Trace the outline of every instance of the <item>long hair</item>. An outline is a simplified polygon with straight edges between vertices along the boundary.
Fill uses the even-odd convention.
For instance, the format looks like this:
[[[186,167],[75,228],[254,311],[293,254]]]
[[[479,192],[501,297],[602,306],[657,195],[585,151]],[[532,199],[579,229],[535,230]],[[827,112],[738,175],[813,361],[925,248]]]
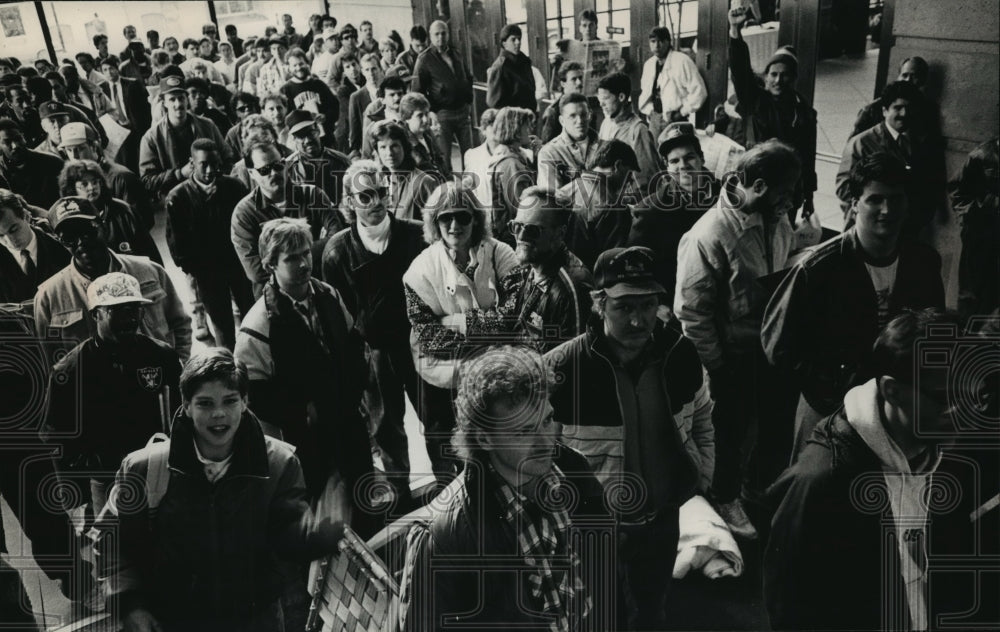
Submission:
[[[475,247],[491,236],[490,229],[486,220],[486,211],[474,194],[472,189],[457,181],[449,181],[437,187],[428,198],[422,211],[424,226],[424,238],[427,244],[432,244],[441,239],[440,231],[437,221],[438,216],[449,211],[463,210],[471,212],[473,218],[472,225],[471,246]]]

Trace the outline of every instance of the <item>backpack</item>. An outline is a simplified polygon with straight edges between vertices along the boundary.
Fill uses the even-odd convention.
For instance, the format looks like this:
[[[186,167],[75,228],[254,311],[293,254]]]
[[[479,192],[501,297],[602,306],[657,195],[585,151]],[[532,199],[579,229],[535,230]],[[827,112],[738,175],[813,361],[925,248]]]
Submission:
[[[169,484],[170,474],[167,463],[170,450],[155,450],[150,458],[145,479],[145,486],[148,508],[149,512],[154,512],[162,500]],[[146,447],[166,441],[170,438],[163,433],[155,433],[148,441]]]

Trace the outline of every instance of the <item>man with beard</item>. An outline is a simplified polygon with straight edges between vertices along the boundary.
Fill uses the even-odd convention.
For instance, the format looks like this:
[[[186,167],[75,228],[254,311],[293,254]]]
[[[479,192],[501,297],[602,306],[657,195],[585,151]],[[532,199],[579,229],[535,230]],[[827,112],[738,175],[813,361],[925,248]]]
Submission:
[[[208,138],[222,149],[223,168],[228,171],[231,167],[232,161],[222,135],[213,122],[189,112],[189,100],[182,77],[168,76],[160,81],[160,98],[165,110],[165,116],[143,135],[140,148],[140,165],[139,174],[151,196],[165,195],[178,184],[190,177],[192,167],[190,163],[190,146],[197,138]]]
[[[335,126],[340,114],[340,102],[327,85],[321,79],[310,75],[310,64],[303,49],[291,49],[286,56],[289,78],[280,90],[293,110],[305,110],[315,115],[323,115],[322,123],[328,146],[333,143]]]
[[[147,258],[114,253],[108,247],[95,208],[84,198],[68,197],[59,200],[49,213],[49,221],[60,242],[70,250],[72,258],[68,266],[40,285],[34,301],[34,313],[36,332],[39,337],[47,338],[57,331],[63,340],[75,345],[91,336],[95,327],[94,315],[87,308],[87,289],[96,278],[111,272],[123,272],[138,279],[143,297],[150,299],[140,323],[142,333],[170,345],[183,360],[189,356],[191,344],[191,324],[172,283],[163,267]]]
[[[197,77],[191,77],[186,80],[185,87],[189,101],[189,107],[192,113],[207,119],[213,122],[223,136],[229,131],[231,123],[225,113],[209,104],[210,86],[207,80]]]
[[[414,259],[425,247],[422,225],[418,222],[396,218],[386,207],[386,189],[380,181],[380,166],[372,160],[354,161],[346,173],[344,183],[345,198],[340,205],[350,224],[349,228],[338,233],[327,244],[323,254],[322,265],[324,280],[336,288],[355,321],[357,329],[366,344],[369,361],[369,378],[365,396],[373,436],[382,453],[383,464],[397,493],[397,500],[404,505],[410,500],[409,477],[410,465],[404,421],[405,411],[404,390],[416,409],[418,405],[417,377],[409,344],[410,324],[407,316],[402,277]]]
[[[61,455],[57,460],[57,469],[61,474],[86,473],[90,480],[90,498],[96,515],[105,504],[110,485],[122,459],[128,454],[143,447],[154,433],[166,431],[172,407],[179,402],[178,384],[181,366],[178,354],[165,343],[139,332],[140,326],[152,301],[144,296],[137,278],[122,272],[111,272],[95,278],[86,291],[86,307],[94,321],[94,334],[76,346],[54,366],[47,391],[47,408],[42,436],[47,442],[62,447]]]
[[[638,205],[631,208],[632,222],[627,245],[647,247],[654,251],[656,264],[655,277],[667,291],[667,297],[673,296],[677,269],[677,251],[681,237],[717,202],[721,186],[718,180],[704,168],[704,155],[693,125],[687,122],[673,122],[667,126],[660,138],[659,153],[666,165],[666,177],[656,177],[651,185],[654,190]]]
[[[590,292],[593,288],[593,279],[589,269],[565,245],[566,232],[572,212],[567,199],[558,197],[556,191],[535,186],[524,191],[518,204],[516,216],[510,223],[510,230],[516,241],[516,253],[519,265],[500,282],[506,299],[498,308],[505,329],[522,335],[536,346],[540,352],[545,352],[566,341],[584,333],[591,306]]]
[[[538,153],[538,182],[540,186],[559,189],[571,182],[584,170],[590,156],[598,142],[598,135],[590,126],[591,112],[587,97],[580,93],[570,93],[561,97],[558,103],[559,117],[562,132],[546,144]]]
[[[295,151],[287,160],[287,176],[294,184],[308,184],[324,190],[335,209],[340,207],[344,173],[350,164],[349,158],[341,152],[322,145],[320,123],[324,120],[322,115],[317,115],[307,110],[295,110],[286,116],[285,123],[291,142]]]
[[[260,142],[248,148],[244,160],[255,188],[238,203],[233,213],[231,227],[231,238],[248,279],[253,283],[255,297],[259,297],[270,275],[261,262],[258,243],[262,224],[269,220],[285,217],[307,219],[314,244],[323,241],[345,227],[343,220],[323,190],[309,184],[295,184],[287,177],[286,166],[275,144]]]
[[[13,120],[5,118],[0,120],[0,184],[23,197],[29,204],[48,209],[59,196],[58,178],[64,164],[61,158],[29,149],[20,126]]]
[[[237,257],[230,236],[231,219],[235,206],[246,196],[247,191],[240,181],[222,174],[221,150],[209,139],[198,139],[191,145],[190,154],[192,169],[190,178],[172,189],[166,197],[165,204],[168,216],[167,239],[171,254],[177,266],[194,278],[206,311],[212,322],[216,344],[233,350],[236,333],[232,307],[234,301],[244,317],[253,305],[252,288]]]

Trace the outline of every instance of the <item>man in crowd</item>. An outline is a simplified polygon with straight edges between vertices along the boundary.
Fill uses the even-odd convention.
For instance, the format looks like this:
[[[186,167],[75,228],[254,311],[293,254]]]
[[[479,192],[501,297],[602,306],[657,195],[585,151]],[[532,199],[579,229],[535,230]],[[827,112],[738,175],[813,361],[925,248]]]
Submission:
[[[817,186],[815,166],[817,127],[815,110],[793,89],[798,70],[798,59],[793,49],[781,47],[774,53],[765,66],[763,87],[760,83],[751,65],[748,45],[743,39],[741,30],[749,16],[746,7],[735,7],[728,12],[729,30],[729,64],[734,87],[738,101],[737,110],[741,117],[738,129],[733,131],[734,140],[748,148],[770,139],[777,139],[791,145],[796,151],[800,159],[802,180],[799,195],[804,201],[806,211],[811,214],[813,207],[812,198]],[[789,211],[791,216],[799,206],[797,202]]]
[[[241,90],[260,97],[265,96],[257,92],[257,87],[261,69],[264,65],[271,61],[270,45],[268,39],[264,38],[260,38],[255,41],[253,45],[257,55],[257,59],[249,65],[245,73]]]
[[[353,110],[351,110],[351,96],[365,85],[365,79],[361,71],[359,61],[354,55],[342,58],[342,77],[336,89],[335,93],[341,106],[341,113],[335,128],[335,148],[345,153],[350,153],[350,127],[353,121]]]
[[[368,105],[365,110],[362,123],[363,135],[361,154],[362,158],[373,158],[374,149],[371,136],[365,132],[370,129],[372,124],[384,120],[402,123],[402,116],[400,110],[400,106],[403,96],[407,91],[407,85],[405,80],[397,76],[386,76],[381,82],[377,91],[377,98]]]
[[[905,81],[914,85],[920,92],[922,98],[913,106],[919,108],[915,113],[913,125],[924,133],[934,136],[940,135],[940,112],[938,104],[927,97],[926,88],[929,72],[929,65],[924,58],[917,56],[905,58],[900,66],[896,81]],[[882,123],[884,119],[882,108],[881,99],[877,98],[862,108],[859,112],[850,136],[856,136]]]
[[[357,30],[352,24],[345,24],[340,31],[341,49],[335,54],[335,58],[331,63],[331,76],[326,77],[328,82],[332,80],[340,82],[342,74],[342,62],[345,57],[353,56],[360,58],[364,56],[357,47],[358,35]]]
[[[432,23],[429,30],[431,46],[423,52],[417,60],[412,79],[412,90],[423,93],[428,99],[441,127],[439,139],[443,156],[450,158],[453,137],[458,142],[461,156],[472,146],[470,107],[472,96],[472,75],[466,69],[460,55],[449,44],[448,24],[439,20]]]
[[[75,59],[84,73],[84,78],[96,86],[100,86],[107,82],[107,78],[100,72],[100,67],[93,55],[86,52],[81,52],[76,54]]]
[[[338,84],[334,77],[333,64],[341,45],[339,34],[333,29],[329,29],[322,32],[322,40],[323,40],[321,52],[314,57],[310,68],[311,73],[323,81],[330,90],[336,92]],[[345,101],[345,108],[347,104]]]
[[[59,198],[58,178],[63,166],[63,160],[56,156],[35,151],[28,147],[20,126],[12,119],[0,119],[0,184],[23,197],[29,204],[47,209]]]
[[[546,362],[554,368],[558,386],[551,399],[556,419],[561,423],[566,444],[581,451],[607,490],[629,488],[628,495],[640,499],[628,507],[617,507],[615,511],[619,534],[617,588],[621,597],[619,614],[628,619],[628,629],[661,630],[669,626],[664,609],[679,537],[678,510],[694,493],[706,490],[711,479],[714,457],[710,399],[694,344],[673,327],[666,326],[655,316],[664,291],[654,279],[652,252],[643,248],[615,248],[602,253],[595,266],[594,317],[586,332],[546,354]]]
[[[33,114],[40,116],[42,107],[45,103],[56,102],[52,84],[45,77],[29,77],[25,84],[32,100]],[[85,123],[93,128],[101,138],[103,147],[107,144],[107,137],[104,129],[93,112],[88,112],[70,103],[63,101],[61,104],[62,108],[69,117],[70,121]]]
[[[907,212],[906,188],[910,176],[904,163],[890,154],[877,153],[863,158],[852,167],[850,182],[854,226],[841,235],[816,248],[787,275],[767,306],[762,329],[762,341],[769,360],[795,379],[801,394],[796,415],[793,454],[800,453],[817,422],[835,412],[849,389],[869,379],[872,344],[889,321],[906,309],[944,308],[944,288],[942,283],[940,258],[934,248],[901,235]]]
[[[315,38],[320,37],[323,31],[322,28],[322,16],[319,14],[311,14],[308,19],[309,29],[307,33],[303,35],[299,43],[299,46],[302,50],[307,51],[312,47]]]
[[[849,190],[848,181],[854,164],[877,152],[889,153],[903,161],[911,175],[907,186],[908,202],[908,216],[904,226],[904,234],[915,237],[945,206],[945,174],[943,146],[940,138],[932,137],[919,129],[921,94],[913,84],[905,81],[898,81],[887,85],[881,96],[883,122],[848,140],[844,149],[836,181],[836,191],[849,226],[854,220],[851,214],[852,197]]]
[[[261,261],[269,276],[263,294],[245,318],[237,338],[235,356],[247,366],[250,378],[249,403],[267,432],[294,445],[303,466],[307,489],[312,499],[319,496],[332,472],[339,471],[352,498],[358,482],[374,469],[366,424],[359,411],[366,373],[361,342],[353,328],[353,320],[336,289],[312,277],[312,231],[304,219],[280,218],[265,222],[261,231]]]
[[[233,47],[234,54],[241,56],[244,54],[243,39],[238,36],[238,29],[236,25],[230,23],[225,26],[225,31],[227,40]]]
[[[578,21],[579,25],[579,39],[584,42],[595,41],[599,39],[598,32],[598,18],[596,12],[592,9],[586,9],[580,12]]]
[[[338,233],[325,246],[322,263],[324,280],[336,289],[347,307],[365,344],[369,362],[369,376],[365,399],[370,418],[369,425],[377,446],[381,449],[383,465],[403,507],[410,498],[409,480],[410,464],[404,420],[405,413],[404,390],[414,406],[418,407],[417,380],[409,343],[410,324],[407,317],[402,277],[414,259],[426,246],[421,223],[398,218],[388,211],[386,200],[387,190],[381,180],[381,167],[374,161],[358,160],[351,165],[344,178],[344,197],[341,207],[350,227]]]
[[[792,246],[792,230],[787,217],[793,202],[802,164],[793,148],[773,139],[752,148],[741,157],[735,174],[729,178],[716,206],[706,213],[680,241],[674,309],[686,336],[692,340],[709,375],[711,392],[715,403],[713,414],[717,460],[712,489],[719,513],[736,535],[754,539],[757,534],[739,498],[745,475],[743,469],[743,446],[754,423],[758,429],[758,445],[752,456],[764,466],[787,462],[787,454],[764,454],[770,439],[786,441],[791,429],[779,428],[772,410],[776,403],[774,376],[765,359],[760,339],[761,319],[769,295],[758,280],[783,269]],[[755,480],[747,480],[747,492],[752,494],[771,481],[757,475]]]
[[[285,164],[276,146],[272,143],[256,143],[247,149],[244,160],[253,183],[253,190],[237,204],[233,213],[231,227],[231,237],[241,263],[248,278],[253,284],[255,297],[259,297],[269,278],[269,271],[262,265],[258,242],[262,224],[269,220],[285,217],[307,219],[314,243],[324,240],[344,227],[343,220],[323,190],[309,184],[293,184],[287,176]]]
[[[584,68],[579,62],[569,61],[561,64],[557,75],[560,81],[560,93],[564,95],[583,92],[583,80]],[[560,99],[555,99],[544,111],[541,116],[540,131],[540,138],[543,143],[547,143],[562,133],[562,126],[560,122],[560,112],[559,107]],[[591,117],[589,121],[590,128],[597,133],[596,117]]]
[[[358,46],[361,55],[368,54],[379,54],[379,45],[373,34],[373,26],[372,22],[368,20],[364,20],[359,25],[359,30],[360,38]]]
[[[296,109],[286,116],[285,123],[291,143],[295,152],[286,161],[287,176],[294,184],[307,184],[312,185],[325,192],[335,209],[340,206],[344,180],[344,174],[350,164],[350,160],[345,154],[325,146],[322,141],[323,130],[321,124],[323,117],[307,110]]]
[[[98,34],[93,36],[92,40],[95,48],[97,51],[96,61],[99,68],[105,59],[111,56],[108,49],[109,37],[105,34]]]
[[[647,116],[648,127],[656,140],[668,124],[676,120],[686,120],[694,113],[698,111],[708,96],[707,89],[695,63],[688,55],[673,49],[671,34],[667,28],[658,26],[651,30],[648,38],[650,50],[654,54],[644,63],[640,82],[641,90],[638,103],[639,112]]]
[[[190,161],[190,146],[198,138],[208,138],[222,149],[223,169],[229,171],[232,161],[222,135],[213,122],[190,112],[189,98],[184,86],[184,80],[176,76],[168,76],[160,81],[160,96],[166,114],[142,136],[140,151],[140,165],[139,174],[151,195],[158,196],[166,195],[175,186],[190,177],[192,169]]]
[[[46,139],[34,148],[35,151],[52,155],[61,158],[65,158],[64,154],[60,151],[59,146],[61,142],[60,129],[70,121],[70,115],[64,104],[54,101],[49,101],[39,105],[39,116],[42,127],[46,134]]]
[[[285,58],[288,48],[288,42],[284,37],[274,36],[269,40],[271,57],[269,61],[263,64],[260,70],[256,87],[256,94],[262,98],[270,94],[278,92],[288,79],[288,67]]]
[[[152,302],[144,296],[138,278],[122,272],[110,272],[94,279],[86,289],[86,308],[91,314],[94,324],[93,336],[79,343],[53,367],[46,396],[47,408],[42,436],[48,442],[61,447],[56,469],[63,475],[82,474],[90,480],[90,498],[95,516],[103,508],[121,460],[129,453],[144,447],[153,434],[167,431],[174,406],[179,402],[178,382],[182,365],[177,352],[165,343],[140,332],[145,310]]]
[[[353,158],[360,157],[368,124],[365,116],[368,106],[378,98],[378,92],[384,77],[378,56],[373,54],[365,54],[360,61],[360,69],[365,82],[350,96],[348,109],[349,113],[349,155]]]
[[[296,33],[296,29],[293,25],[293,17],[289,14],[285,13],[282,16],[283,29],[281,33],[286,43],[286,46],[297,46],[301,36]]]
[[[114,108],[112,114],[115,122],[129,130],[129,135],[119,150],[118,161],[135,172],[139,170],[141,140],[152,124],[152,115],[146,88],[141,81],[121,76],[117,59],[112,56],[100,62],[102,71],[109,81],[101,86]]]
[[[510,230],[515,240],[519,265],[503,279],[501,283],[506,300],[497,307],[501,317],[507,320],[504,329],[521,335],[541,352],[545,352],[566,341],[584,333],[591,309],[590,293],[593,288],[593,279],[589,269],[566,246],[565,239],[572,212],[569,200],[548,189],[534,186],[526,189],[521,195]]]
[[[70,258],[68,251],[48,232],[42,229],[35,221],[27,204],[22,197],[6,189],[0,189],[0,242],[4,247],[0,252],[0,303],[19,303],[33,300],[39,284],[67,266]]]
[[[958,435],[964,404],[982,397],[970,380],[948,383],[950,372],[928,364],[918,352],[932,327],[959,329],[959,318],[931,308],[897,315],[877,338],[872,354],[872,378],[846,392],[842,408],[821,421],[796,461],[767,493],[776,511],[763,560],[764,593],[771,625],[777,630],[828,629],[876,630],[881,629],[934,630],[938,615],[963,611],[968,593],[953,602],[947,582],[961,579],[945,557],[932,555],[938,550],[976,550],[970,539],[970,514],[947,520],[953,495],[932,493],[949,461],[947,447]],[[941,477],[956,485],[959,481],[944,471]],[[973,490],[954,487],[954,494],[965,495]],[[886,595],[894,595],[891,608]]]
[[[81,79],[75,66],[70,64],[64,64],[58,69],[62,80],[57,82],[54,77],[50,77],[50,82],[57,100],[70,102],[78,107],[85,108],[95,113],[97,117],[111,111],[113,106],[99,85],[85,79]]]
[[[591,113],[587,98],[581,93],[569,93],[559,99],[559,121],[563,131],[546,144],[538,153],[538,182],[540,186],[559,189],[570,183],[583,171],[598,142],[598,135],[590,125]]]
[[[155,222],[154,211],[151,197],[139,177],[135,173],[123,166],[106,158],[99,141],[91,128],[85,124],[72,122],[65,125],[60,131],[61,141],[59,148],[70,160],[92,160],[100,165],[113,197],[125,201],[133,211],[144,229],[151,230]]]
[[[525,108],[533,112],[537,111],[537,102],[535,96],[535,84],[531,61],[521,50],[522,30],[516,25],[509,24],[504,26],[500,33],[501,50],[499,55],[487,72],[487,89],[486,102],[488,106],[497,109],[508,106]]]
[[[422,25],[417,24],[410,29],[409,36],[409,48],[398,56],[397,62],[402,64],[406,67],[407,75],[412,77],[415,67],[417,59],[422,52],[428,47],[429,35],[426,28]]]
[[[492,347],[462,364],[456,400],[457,429],[452,443],[467,466],[435,501],[428,524],[415,527],[409,536],[403,582],[410,604],[403,629],[414,632],[439,630],[453,622],[472,627],[505,625],[523,629],[595,630],[608,620],[611,601],[597,586],[612,563],[608,555],[586,545],[590,538],[607,539],[611,534],[611,521],[602,502],[601,487],[580,454],[556,442],[559,434],[548,397],[556,381],[537,352],[520,347]],[[556,498],[573,497],[574,503],[551,502]]]
[[[184,83],[189,101],[189,108],[192,114],[205,118],[212,122],[223,136],[229,131],[231,123],[223,111],[211,105],[209,101],[210,93],[210,85],[208,81],[200,77],[190,77]]]
[[[648,183],[660,169],[660,163],[656,148],[656,141],[648,126],[636,114],[630,102],[632,92],[630,79],[624,73],[615,73],[601,79],[598,85],[597,97],[605,117],[598,136],[603,140],[620,140],[633,149],[637,158],[639,167],[638,181],[644,192],[648,189]]]
[[[953,209],[961,219],[962,248],[959,265],[958,307],[963,316],[995,313],[1000,307],[1000,250],[994,246],[1000,242],[1000,140],[996,137],[979,145],[970,153],[957,177],[949,186]]]
[[[422,94],[411,92],[402,96],[399,105],[399,111],[400,121],[404,126],[408,133],[413,151],[415,165],[422,170],[430,172],[434,171],[442,173],[446,178],[452,176],[451,161],[446,159],[440,152],[440,147],[435,136],[430,130],[430,104]],[[466,169],[471,169],[472,165],[466,164]],[[471,148],[468,153],[475,150]]]
[[[421,219],[423,210],[423,206],[439,183],[438,177],[418,169],[415,165],[412,155],[412,149],[407,133],[403,127],[394,121],[380,121],[373,126],[369,132],[372,139],[376,156],[383,169],[384,181],[387,187],[387,203],[391,213],[400,218],[411,219]]]
[[[85,198],[69,197],[60,199],[49,214],[49,221],[60,242],[70,250],[73,258],[65,268],[40,285],[35,297],[33,310],[37,336],[48,338],[51,330],[59,331],[63,340],[74,345],[92,336],[95,325],[94,316],[87,307],[87,290],[96,278],[111,272],[123,272],[137,279],[143,296],[150,299],[140,324],[141,333],[170,345],[183,360],[190,356],[191,338],[191,324],[171,281],[163,267],[147,258],[114,253],[107,246],[96,210]]]
[[[188,179],[174,187],[166,196],[165,205],[168,216],[167,241],[175,264],[194,278],[205,310],[212,322],[216,344],[233,350],[236,332],[232,306],[233,301],[244,317],[253,305],[252,288],[236,255],[230,235],[231,222],[234,208],[248,194],[241,182],[222,173],[221,148],[209,139],[197,139],[190,148],[191,173]]]
[[[303,49],[292,49],[286,56],[289,75],[288,81],[281,86],[280,92],[287,100],[291,109],[308,111],[314,115],[322,115],[322,124],[328,145],[332,144],[335,126],[340,114],[340,102],[329,87],[321,79],[310,75],[310,64]]]

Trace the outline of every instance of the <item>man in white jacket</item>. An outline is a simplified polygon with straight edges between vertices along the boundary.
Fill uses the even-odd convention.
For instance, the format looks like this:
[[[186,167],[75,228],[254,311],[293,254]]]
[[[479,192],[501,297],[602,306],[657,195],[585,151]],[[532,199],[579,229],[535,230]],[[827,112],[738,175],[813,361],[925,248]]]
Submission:
[[[670,122],[687,119],[702,106],[708,95],[706,86],[694,61],[686,54],[672,49],[672,39],[669,30],[664,27],[655,27],[650,31],[649,44],[652,55],[644,64],[640,82],[641,88],[638,104],[639,111],[647,117],[648,124],[654,138],[658,138],[662,131]]]

